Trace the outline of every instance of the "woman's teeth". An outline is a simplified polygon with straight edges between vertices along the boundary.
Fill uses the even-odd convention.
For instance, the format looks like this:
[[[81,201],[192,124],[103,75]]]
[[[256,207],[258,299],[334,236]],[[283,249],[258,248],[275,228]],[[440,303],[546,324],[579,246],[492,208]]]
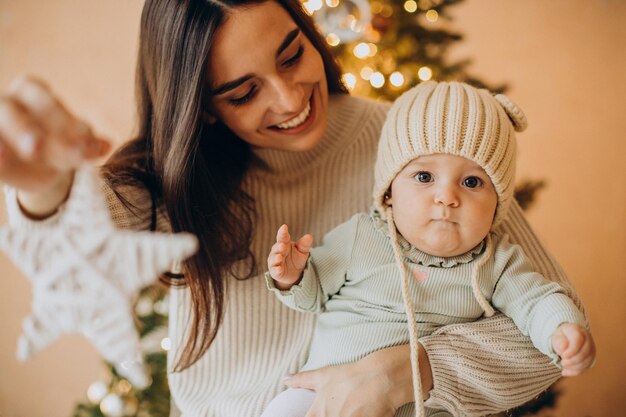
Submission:
[[[311,109],[311,105],[310,100],[307,105],[303,111],[297,116],[293,118],[286,122],[275,125],[278,129],[289,129],[294,128],[302,124],[306,120],[310,113]]]

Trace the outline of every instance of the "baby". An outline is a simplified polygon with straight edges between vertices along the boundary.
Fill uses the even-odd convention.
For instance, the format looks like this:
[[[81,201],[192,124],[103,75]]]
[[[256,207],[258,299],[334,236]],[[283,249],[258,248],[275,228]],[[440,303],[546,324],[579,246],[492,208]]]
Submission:
[[[523,112],[506,97],[460,83],[426,82],[404,93],[392,106],[382,131],[375,171],[374,201],[371,212],[358,214],[328,233],[319,247],[310,250],[313,236],[307,235],[293,242],[285,224],[280,228],[268,259],[267,286],[290,308],[320,314],[308,361],[303,370],[353,362],[377,350],[410,342],[416,406],[412,402],[400,408],[395,416],[423,415],[448,417],[450,410],[441,410],[430,400],[423,403],[417,363],[417,340],[448,324],[473,321],[495,314],[494,308],[509,316],[538,349],[563,368],[563,374],[576,373],[591,366],[595,355],[595,346],[583,315],[563,288],[534,271],[521,249],[495,228],[505,217],[513,196],[516,146],[514,131],[523,131],[527,124]],[[315,392],[291,388],[275,398],[262,417],[291,417],[304,416],[314,400]]]

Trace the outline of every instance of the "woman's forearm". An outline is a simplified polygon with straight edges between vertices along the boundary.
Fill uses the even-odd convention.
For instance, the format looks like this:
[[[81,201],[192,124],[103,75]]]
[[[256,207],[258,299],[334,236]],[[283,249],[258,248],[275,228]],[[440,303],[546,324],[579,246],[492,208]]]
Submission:
[[[410,365],[410,346],[407,344],[392,347],[370,354],[365,360],[371,360],[375,366],[381,366],[386,369],[386,373],[390,387],[390,398],[392,402],[398,408],[406,403],[414,401],[412,374]],[[420,345],[419,352],[419,366],[422,389],[424,399],[427,399],[430,392],[433,386],[433,378],[429,359],[425,349]]]

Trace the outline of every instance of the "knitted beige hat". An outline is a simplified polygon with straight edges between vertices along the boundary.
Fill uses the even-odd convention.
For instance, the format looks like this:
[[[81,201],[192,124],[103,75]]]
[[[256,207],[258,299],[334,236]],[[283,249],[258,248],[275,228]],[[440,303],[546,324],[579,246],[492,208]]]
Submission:
[[[513,195],[516,147],[514,131],[520,132],[526,129],[527,121],[522,111],[504,95],[493,96],[489,91],[458,82],[425,82],[407,91],[396,100],[389,112],[381,134],[375,170],[374,205],[385,219],[384,197],[396,175],[410,162],[419,156],[440,153],[451,154],[467,158],[482,167],[491,179],[498,195],[498,203],[492,228],[498,225],[505,216]]]

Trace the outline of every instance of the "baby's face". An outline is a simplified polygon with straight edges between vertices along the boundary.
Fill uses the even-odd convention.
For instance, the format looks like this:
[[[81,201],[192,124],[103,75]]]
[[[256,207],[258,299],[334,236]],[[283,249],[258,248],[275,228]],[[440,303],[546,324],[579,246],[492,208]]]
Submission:
[[[392,208],[395,222],[398,230],[407,241],[420,250],[434,256],[448,257],[460,255],[469,251],[481,242],[486,236],[491,228],[497,204],[497,194],[489,177],[481,167],[468,159],[452,155],[442,154],[434,154],[417,158],[411,162],[396,176],[391,186],[391,197],[386,201]]]

